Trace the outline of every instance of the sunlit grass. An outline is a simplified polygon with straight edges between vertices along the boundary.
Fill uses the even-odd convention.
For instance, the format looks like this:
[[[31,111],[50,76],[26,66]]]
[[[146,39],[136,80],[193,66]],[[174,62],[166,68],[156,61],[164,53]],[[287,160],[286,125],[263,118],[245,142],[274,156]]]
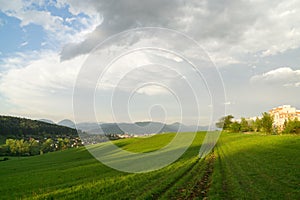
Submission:
[[[273,136],[251,135],[224,133],[221,137],[215,150],[217,156],[210,195],[215,198],[230,199],[299,199],[300,195],[300,173],[299,169],[300,165],[300,137],[295,135]]]
[[[0,162],[0,199],[125,199],[151,199],[155,198],[170,199],[182,199],[189,198],[194,186],[201,180],[207,165],[206,160],[199,160],[198,155],[205,133],[198,133],[194,141],[187,151],[175,162],[159,170],[138,174],[121,172],[110,168],[97,161],[84,147],[30,157],[14,157],[7,161]],[[300,137],[291,135],[275,136],[268,136],[256,134],[242,134],[222,133],[214,152],[215,158],[213,174],[208,195],[209,199],[300,199],[299,183],[300,177],[299,165],[300,161]],[[125,150],[133,152],[152,152],[165,146],[174,138],[175,134],[161,134],[147,138],[135,138],[118,140],[113,142]]]

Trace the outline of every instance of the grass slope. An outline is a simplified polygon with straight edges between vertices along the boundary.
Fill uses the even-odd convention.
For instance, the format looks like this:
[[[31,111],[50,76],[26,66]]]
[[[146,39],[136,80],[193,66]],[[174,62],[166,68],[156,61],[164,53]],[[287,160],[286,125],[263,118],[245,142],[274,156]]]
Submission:
[[[125,198],[130,199],[135,198],[146,199],[161,196],[167,191],[171,189],[177,181],[186,175],[189,170],[198,163],[197,156],[201,143],[204,137],[204,133],[199,133],[194,142],[188,150],[179,160],[163,169],[144,174],[132,174],[120,172],[107,167],[96,160],[83,148],[71,149],[60,152],[55,152],[28,158],[17,158],[0,163],[0,190],[1,198],[6,199],[98,199],[114,199]],[[160,148],[168,143],[175,134],[163,134],[149,138],[122,140],[116,142],[120,145],[122,144],[124,149],[135,151],[144,151],[143,145],[149,152]]]
[[[223,133],[221,136],[215,149],[216,159],[214,170],[212,185],[209,195],[213,199],[300,199],[300,147],[300,137],[293,135],[272,136],[258,135],[233,134]]]
[[[137,138],[131,138],[124,140],[119,140],[115,141],[115,144],[120,147],[121,147],[125,150],[132,152],[144,152],[142,153],[150,152],[154,151],[163,147],[167,144],[174,138],[175,134],[159,134],[151,137]]]
[[[192,145],[179,160],[166,167],[149,173],[133,174],[116,171],[102,164],[92,157],[85,148],[71,149],[60,152],[55,152],[33,157],[13,158],[4,162],[0,162],[0,199],[190,199],[207,197],[211,199],[300,199],[299,147],[300,143],[300,136],[271,136],[236,134],[223,133],[213,153],[203,160],[199,160],[197,156],[205,133],[198,133]],[[115,143],[126,150],[134,152],[151,152],[164,146],[173,138],[175,134],[162,134],[147,138],[138,138],[119,140]]]

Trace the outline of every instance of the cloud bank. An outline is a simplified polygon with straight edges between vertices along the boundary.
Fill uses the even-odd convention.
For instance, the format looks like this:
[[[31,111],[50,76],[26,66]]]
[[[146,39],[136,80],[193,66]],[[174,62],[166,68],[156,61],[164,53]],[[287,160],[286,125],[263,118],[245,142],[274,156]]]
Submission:
[[[194,40],[204,49],[219,68],[225,84],[228,99],[224,102],[228,108],[228,112],[235,115],[256,115],[263,111],[280,104],[291,104],[299,108],[299,91],[300,83],[298,57],[300,50],[300,1],[293,0],[283,1],[276,0],[272,1],[263,0],[229,1],[196,1],[178,0],[170,1],[164,0],[142,1],[134,0],[130,1],[78,0],[36,1],[24,1],[20,0],[10,1],[0,0],[1,7],[0,11],[5,15],[19,20],[17,25],[23,28],[33,24],[41,27],[46,35],[40,49],[32,51],[25,51],[19,50],[9,55],[0,54],[0,101],[7,106],[2,109],[2,113],[21,115],[41,118],[48,117],[57,120],[64,118],[72,118],[72,99],[73,85],[82,64],[89,52],[106,39],[126,30],[143,27],[159,27],[172,29],[181,32]],[[188,65],[179,58],[173,55],[157,56],[149,53],[145,55],[132,54],[121,60],[105,76],[106,92],[116,87],[116,81],[126,72],[141,59],[146,63],[163,63],[176,66],[183,72],[187,73]],[[173,79],[172,85],[184,93],[184,89],[180,86],[180,80],[190,76],[179,77],[156,66],[155,70],[151,67],[128,74],[127,81],[121,82],[127,87],[133,87],[139,80],[150,80],[154,77],[159,77],[164,80]],[[142,37],[136,40],[132,39],[130,44],[123,41],[117,41],[114,48],[118,48],[139,43],[150,46],[158,42],[156,37]],[[166,91],[159,87],[154,86],[137,90],[140,95],[144,95],[148,98],[164,95]],[[167,41],[181,47],[182,52],[188,51],[189,55],[199,56],[199,52],[189,48],[181,40],[174,40],[170,37]],[[0,19],[0,27],[7,25],[5,20]],[[26,40],[19,44],[25,47],[30,45]],[[52,11],[58,9],[62,15]],[[206,107],[211,103],[204,101]],[[49,48],[49,44],[53,44],[54,48]]]

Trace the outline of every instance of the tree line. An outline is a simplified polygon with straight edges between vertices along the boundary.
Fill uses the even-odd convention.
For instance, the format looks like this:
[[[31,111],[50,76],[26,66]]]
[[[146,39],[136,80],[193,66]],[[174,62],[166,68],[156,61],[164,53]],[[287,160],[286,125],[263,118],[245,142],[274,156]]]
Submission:
[[[72,147],[79,146],[81,145],[81,141],[78,136],[77,130],[67,127],[29,119],[9,116],[0,116],[0,138],[2,145],[0,145],[0,156],[27,156],[36,155],[53,151],[61,150]]]
[[[279,128],[273,125],[274,121],[274,119],[269,113],[265,112],[264,111],[261,118],[257,118],[254,120],[247,120],[246,118],[242,117],[240,121],[238,121],[234,120],[234,116],[230,115],[223,117],[216,123],[216,127],[221,128],[226,131],[235,132],[263,132],[267,134],[300,134],[300,121],[296,118],[292,120],[293,119],[286,120],[282,129],[277,129]]]
[[[6,140],[5,144],[1,145],[0,148],[0,156],[32,156],[50,152],[61,150],[63,150],[74,147],[82,146],[81,140],[78,138],[72,138],[74,139],[66,138],[58,138],[54,140],[50,138],[46,139],[42,142],[31,137],[28,141],[23,139],[6,139]]]

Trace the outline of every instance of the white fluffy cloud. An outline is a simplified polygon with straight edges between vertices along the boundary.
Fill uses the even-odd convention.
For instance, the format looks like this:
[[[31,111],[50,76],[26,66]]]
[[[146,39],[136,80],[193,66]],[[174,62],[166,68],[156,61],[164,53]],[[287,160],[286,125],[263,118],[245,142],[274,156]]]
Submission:
[[[77,15],[81,13],[85,13],[93,15],[95,15],[98,13],[95,5],[97,2],[93,0],[84,0],[86,1],[78,0],[71,0],[73,1],[65,0],[57,0],[55,5],[58,7],[62,7],[67,6],[69,7],[69,13],[70,11],[73,15]]]
[[[77,15],[84,12],[79,12],[74,14],[73,20],[80,24],[80,27],[75,28],[71,26],[69,17],[65,19],[61,16],[53,15],[50,11],[44,10],[40,10],[36,9],[36,6],[45,7],[49,4],[52,2],[42,1],[21,1],[23,0],[10,1],[0,0],[1,5],[0,10],[4,13],[9,16],[14,17],[20,20],[20,26],[23,27],[32,24],[38,25],[43,27],[48,36],[48,42],[57,42],[62,43],[75,42],[79,42],[85,40],[86,34],[91,32],[101,23],[101,19],[99,14],[95,13],[83,13],[86,15],[84,16]],[[57,8],[61,8],[62,5],[56,4]]]
[[[300,70],[294,70],[288,67],[282,67],[267,72],[262,74],[253,76],[250,80],[251,80],[252,83],[261,83],[270,84],[275,85],[273,84],[284,86],[293,87],[299,87],[300,85]]]
[[[68,117],[72,116],[72,92],[74,83],[78,72],[84,59],[84,55],[68,61],[60,62],[59,54],[52,52],[44,52],[37,58],[21,68],[13,68],[2,75],[0,83],[0,93],[3,94],[13,107],[10,111],[11,114],[15,114],[27,116],[30,112],[32,117],[50,116],[51,118],[59,120],[63,116]],[[25,58],[18,58],[26,63]]]
[[[2,59],[2,67],[0,83],[0,94],[5,97],[12,106],[9,114],[18,114],[42,116],[58,120],[64,117],[70,117],[72,110],[72,88],[79,69],[86,55],[98,44],[113,35],[129,29],[140,27],[162,27],[176,30],[183,33],[192,38],[207,51],[211,58],[219,66],[224,66],[232,64],[241,64],[238,70],[235,65],[221,68],[227,88],[229,99],[233,99],[234,104],[227,100],[225,104],[232,108],[236,108],[236,114],[244,109],[251,113],[255,110],[259,113],[275,104],[287,103],[297,105],[299,97],[297,90],[300,86],[300,72],[299,68],[282,67],[261,73],[264,69],[264,64],[270,62],[268,69],[277,61],[275,57],[300,48],[300,1],[295,0],[281,1],[258,0],[234,1],[230,0],[220,1],[195,1],[176,0],[172,1],[162,0],[142,1],[137,0],[127,1],[83,0],[32,1],[17,0],[13,1],[0,0],[1,11],[10,16],[18,18],[22,27],[32,23],[42,26],[49,37],[47,41],[43,42],[43,47],[48,42],[58,41],[59,46],[63,46],[61,52],[38,51],[26,53],[16,53],[12,56]],[[154,61],[149,55],[138,58],[137,54],[132,54],[130,59],[115,64],[115,68],[108,70],[104,78],[107,88],[114,89],[120,81],[124,87],[134,88],[140,80],[150,80],[157,78],[165,81],[171,79],[176,81],[170,83],[184,94],[184,89],[180,89],[180,78],[163,70],[154,72],[149,68],[129,73],[123,80],[125,72],[130,71],[139,58],[149,64]],[[36,9],[34,5],[46,6],[50,4],[59,8],[67,8],[73,16],[65,18],[54,15],[46,9],[42,10]],[[146,46],[157,43],[155,36],[136,40],[127,40],[133,43],[127,43],[123,41],[116,42],[116,48],[141,42]],[[151,87],[146,87],[138,90],[139,94],[153,97],[166,91],[155,85]],[[202,56],[192,48],[186,48],[187,44],[180,40],[173,40],[170,36],[167,42],[182,47],[178,50],[188,51],[189,55]],[[178,57],[174,58],[170,55],[165,58],[175,61],[171,63],[184,71],[189,67]],[[255,68],[249,70],[246,66],[256,59]],[[282,63],[278,66],[295,66],[294,63]],[[162,58],[154,60],[156,64],[164,64]],[[182,73],[182,79],[191,79],[186,74]],[[257,105],[261,105],[263,101],[264,107],[253,109]],[[285,61],[294,60],[298,59],[286,57]],[[250,77],[258,71],[262,74]],[[193,81],[198,85],[198,80],[194,77]],[[265,90],[271,86],[274,90]],[[248,85],[249,76],[252,84]],[[75,22],[80,26],[73,26]],[[278,97],[278,93],[285,94]],[[213,81],[215,77],[209,77]],[[203,102],[207,105],[211,102]],[[201,94],[202,90],[196,93]]]

